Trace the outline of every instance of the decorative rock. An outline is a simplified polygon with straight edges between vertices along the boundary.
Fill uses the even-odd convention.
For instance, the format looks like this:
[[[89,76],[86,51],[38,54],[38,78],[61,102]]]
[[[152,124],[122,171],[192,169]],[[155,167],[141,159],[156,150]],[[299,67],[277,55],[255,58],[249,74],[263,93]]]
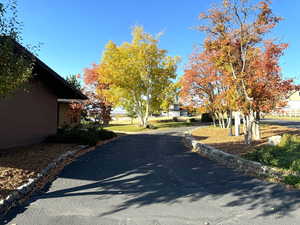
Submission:
[[[35,179],[29,178],[27,184],[26,182],[26,186],[30,186],[34,183]]]
[[[279,178],[283,178],[285,175],[283,171],[279,171],[274,168],[263,165],[260,163],[244,159],[236,155],[234,155],[224,152],[213,147],[202,143],[197,142],[193,137],[185,135],[185,141],[187,145],[193,148],[193,151],[197,152],[202,156],[218,162],[228,167],[233,168],[250,175],[266,176]],[[273,138],[278,142],[278,135],[277,138]]]
[[[5,200],[5,202],[9,202],[8,203],[13,201],[13,196],[12,195],[8,195]]]
[[[279,135],[275,136],[273,136],[268,138],[268,145],[275,146],[277,146],[280,142],[282,137]]]
[[[46,167],[39,173],[38,173],[36,178],[32,178],[28,179],[27,183],[24,184],[20,186],[13,192],[4,199],[0,201],[0,216],[5,215],[11,208],[23,203],[27,198],[28,197],[28,193],[31,192],[35,191],[36,185],[39,180],[48,175],[49,171],[50,170],[56,167],[59,163],[67,158],[67,157],[75,155],[78,152],[90,146],[84,145],[80,145],[72,151],[69,151],[65,153],[60,156]]]

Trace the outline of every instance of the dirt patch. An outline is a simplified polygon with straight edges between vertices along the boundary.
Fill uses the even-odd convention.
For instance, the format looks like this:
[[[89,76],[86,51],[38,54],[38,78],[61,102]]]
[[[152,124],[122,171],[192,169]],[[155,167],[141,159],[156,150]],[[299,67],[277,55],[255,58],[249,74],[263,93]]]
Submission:
[[[268,138],[275,135],[281,135],[285,133],[294,134],[300,135],[300,130],[295,128],[289,128],[284,126],[272,125],[263,125],[261,128],[261,133],[262,139],[258,141],[254,141],[251,145],[244,144],[244,137],[242,133],[239,137],[233,136],[229,136],[229,129],[224,129],[212,127],[200,128],[194,131],[193,131],[192,135],[198,140],[202,143],[210,145],[216,148],[232,154],[242,155],[249,152],[253,151],[255,148],[260,146],[266,143]]]

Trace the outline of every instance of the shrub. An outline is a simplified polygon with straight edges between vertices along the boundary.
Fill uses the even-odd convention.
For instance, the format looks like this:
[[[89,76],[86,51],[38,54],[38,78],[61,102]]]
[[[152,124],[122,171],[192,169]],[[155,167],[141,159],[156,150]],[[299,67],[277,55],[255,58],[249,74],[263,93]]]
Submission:
[[[210,113],[203,113],[201,117],[201,122],[213,122],[213,121],[212,117]]]
[[[300,159],[297,159],[293,161],[291,165],[290,169],[296,171],[300,171]]]
[[[287,175],[289,176],[285,176],[283,182],[290,185],[296,185],[300,183],[300,177],[293,175]]]
[[[188,123],[191,123],[196,122],[196,119],[194,118],[189,118],[185,121]]]
[[[145,127],[147,128],[150,129],[157,129],[157,127],[153,126],[155,125],[149,124]]]
[[[279,147],[283,147],[289,145],[290,145],[290,144],[292,140],[292,136],[288,134],[284,134],[281,138],[280,143],[278,145]]]
[[[173,117],[172,119],[174,122],[178,122],[179,121],[177,117]]]
[[[300,140],[299,136],[294,135],[284,134],[278,146],[264,146],[252,152],[245,155],[244,157],[250,160],[257,161],[267,165],[288,169],[291,169],[295,171],[300,171]]]
[[[95,127],[90,127],[86,129],[84,129],[80,127],[75,127],[73,128],[68,128],[60,129],[58,130],[56,135],[50,136],[46,139],[46,142],[65,143],[74,143],[88,145],[92,146],[97,144],[96,143],[99,141],[106,140],[114,137],[117,135],[113,132],[102,129],[98,129]]]

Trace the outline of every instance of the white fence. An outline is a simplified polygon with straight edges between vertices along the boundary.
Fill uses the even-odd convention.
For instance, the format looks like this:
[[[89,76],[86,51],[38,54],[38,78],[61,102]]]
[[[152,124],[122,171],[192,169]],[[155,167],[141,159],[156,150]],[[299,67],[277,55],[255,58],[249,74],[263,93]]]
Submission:
[[[269,115],[277,117],[300,117],[300,110],[285,110],[283,111],[273,112],[267,115]]]

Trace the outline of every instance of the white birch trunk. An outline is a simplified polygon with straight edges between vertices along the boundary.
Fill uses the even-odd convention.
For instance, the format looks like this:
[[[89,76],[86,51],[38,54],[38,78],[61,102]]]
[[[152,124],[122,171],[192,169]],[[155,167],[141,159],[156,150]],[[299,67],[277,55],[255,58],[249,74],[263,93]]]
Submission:
[[[232,125],[232,111],[230,111],[228,117],[227,129],[228,127],[229,129],[229,136],[233,136]]]
[[[252,143],[253,137],[253,129],[254,119],[254,115],[253,111],[250,111],[249,115],[245,116],[246,124],[245,123],[246,127],[246,131],[244,135],[245,140],[245,144],[251,145],[250,144]]]
[[[260,140],[261,138],[260,128],[259,124],[260,126],[259,121],[260,123],[259,118],[260,120],[259,115],[256,111],[254,114],[254,118],[253,129],[252,128],[253,134],[253,139],[256,140]]]
[[[213,112],[212,114],[213,126],[216,127],[216,118]]]

